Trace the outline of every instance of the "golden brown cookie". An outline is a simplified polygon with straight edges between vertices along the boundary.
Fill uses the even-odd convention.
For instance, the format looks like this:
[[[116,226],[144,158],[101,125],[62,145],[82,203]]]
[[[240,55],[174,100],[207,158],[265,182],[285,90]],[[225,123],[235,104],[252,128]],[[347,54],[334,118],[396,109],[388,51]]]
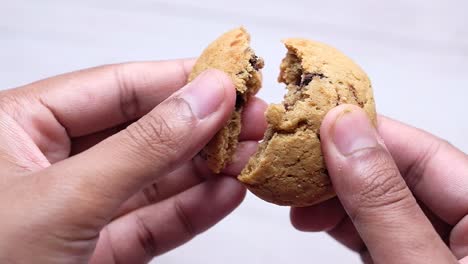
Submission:
[[[324,44],[304,39],[288,39],[283,42],[289,51],[281,63],[279,81],[287,85],[288,91],[282,104],[270,105],[266,113],[266,117],[269,125],[264,139],[257,152],[251,159],[238,178],[242,182],[255,194],[265,200],[280,205],[285,205],[299,207],[312,205],[335,196],[324,162],[321,150],[319,130],[322,121],[326,113],[335,106],[342,104],[354,104],[363,108],[375,124],[376,120],[376,114],[371,83],[365,72],[350,59],[337,50]]]
[[[264,65],[262,59],[256,56],[254,52],[250,47],[250,36],[246,30],[242,27],[230,31],[224,34],[207,47],[197,61],[189,77],[188,81],[195,79],[199,74],[208,69],[217,69],[225,72],[230,76],[235,86],[237,92],[236,103],[236,108],[227,124],[222,128],[201,152],[201,156],[207,160],[208,167],[215,173],[219,173],[227,164],[231,159],[238,143],[238,139],[241,129],[241,117],[243,108],[251,96],[255,94],[261,86],[261,75],[259,71]]]

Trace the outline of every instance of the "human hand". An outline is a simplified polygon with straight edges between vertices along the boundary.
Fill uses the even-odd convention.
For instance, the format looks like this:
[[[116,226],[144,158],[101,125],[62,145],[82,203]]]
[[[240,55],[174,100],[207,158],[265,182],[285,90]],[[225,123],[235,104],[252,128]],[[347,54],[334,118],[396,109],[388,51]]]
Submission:
[[[365,263],[457,263],[468,263],[468,159],[467,155],[446,142],[422,131],[384,117],[379,117],[378,132],[373,128],[364,112],[358,106],[342,105],[330,111],[322,123],[321,132],[322,148],[332,182],[338,197],[320,204],[306,208],[292,208],[291,213],[292,224],[298,229],[304,231],[326,231],[339,242],[360,254]]]
[[[185,242],[212,226],[236,207],[243,199],[246,190],[236,180],[222,175],[214,177],[196,154],[223,125],[234,108],[235,90],[229,78],[219,71],[208,71],[186,86],[187,75],[194,62],[190,60],[161,62],[133,63],[100,67],[63,75],[14,89],[0,92],[0,263],[116,263],[143,263]],[[266,126],[263,116],[266,103],[254,98],[244,110],[244,125],[237,154],[232,165],[224,170],[224,175],[237,175],[254,149]]]

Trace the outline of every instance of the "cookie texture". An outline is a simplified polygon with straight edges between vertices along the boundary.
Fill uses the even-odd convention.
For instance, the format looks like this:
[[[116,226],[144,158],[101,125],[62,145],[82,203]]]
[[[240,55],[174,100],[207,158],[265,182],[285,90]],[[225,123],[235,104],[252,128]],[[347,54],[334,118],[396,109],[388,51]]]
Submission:
[[[259,71],[264,65],[263,60],[255,55],[254,51],[250,47],[250,36],[246,30],[241,27],[225,33],[207,47],[198,59],[189,77],[188,81],[195,79],[199,74],[208,69],[217,69],[222,71],[230,76],[236,89],[236,105],[235,109],[226,125],[221,129],[201,152],[201,156],[206,160],[209,168],[215,173],[219,173],[231,160],[235,152],[241,128],[241,119],[244,106],[248,101],[250,97],[256,93],[261,87],[261,75]]]
[[[319,130],[321,122],[328,111],[339,104],[351,104],[358,105],[366,111],[375,125],[376,119],[376,113],[371,83],[365,72],[350,59],[336,49],[321,43],[303,39],[285,39],[284,43],[288,51],[280,67],[280,75],[278,80],[287,86],[287,93],[282,104],[276,104],[270,105],[266,113],[268,128],[256,154],[252,157],[238,178],[242,182],[255,194],[265,200],[280,205],[285,205],[297,207],[309,206],[331,198],[335,195],[324,161],[321,150]]]

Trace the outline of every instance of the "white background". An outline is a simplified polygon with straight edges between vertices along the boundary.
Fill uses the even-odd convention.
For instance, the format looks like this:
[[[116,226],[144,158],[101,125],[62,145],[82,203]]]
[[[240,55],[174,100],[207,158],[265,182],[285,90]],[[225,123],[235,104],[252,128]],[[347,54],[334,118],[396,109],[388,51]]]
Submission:
[[[389,1],[361,0],[357,1],[292,1],[275,0],[265,1],[243,0],[230,1],[156,0],[108,0],[96,1],[30,0],[0,1],[0,89],[6,89],[60,73],[97,65],[124,61],[165,59],[197,56],[207,44],[224,31],[242,24],[253,34],[253,46],[258,54],[266,58],[265,81],[260,96],[269,102],[278,102],[282,99],[283,87],[275,82],[279,63],[286,52],[279,40],[286,37],[306,37],[330,43],[355,59],[368,73],[372,79],[379,112],[427,130],[446,139],[466,152],[468,151],[468,114],[466,103],[468,99],[468,1],[393,0]],[[323,234],[299,233],[289,225],[288,209],[269,205],[250,195],[239,209],[215,227],[184,246],[159,258],[157,263],[275,263],[359,263],[358,257]]]

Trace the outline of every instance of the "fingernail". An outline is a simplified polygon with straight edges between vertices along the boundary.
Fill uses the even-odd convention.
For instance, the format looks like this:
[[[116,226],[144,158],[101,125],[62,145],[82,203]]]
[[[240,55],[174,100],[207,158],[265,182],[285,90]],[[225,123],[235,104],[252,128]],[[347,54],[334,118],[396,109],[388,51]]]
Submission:
[[[332,128],[334,130],[332,133],[334,143],[337,148],[344,156],[348,156],[358,151],[369,148],[376,147],[378,144],[377,133],[366,113],[360,109],[345,109],[337,118]]]
[[[221,104],[225,96],[224,91],[224,84],[220,76],[216,72],[212,70],[208,70],[199,75],[195,80],[188,84],[188,86],[181,96],[184,99],[189,103],[194,114],[201,120],[217,110]]]

